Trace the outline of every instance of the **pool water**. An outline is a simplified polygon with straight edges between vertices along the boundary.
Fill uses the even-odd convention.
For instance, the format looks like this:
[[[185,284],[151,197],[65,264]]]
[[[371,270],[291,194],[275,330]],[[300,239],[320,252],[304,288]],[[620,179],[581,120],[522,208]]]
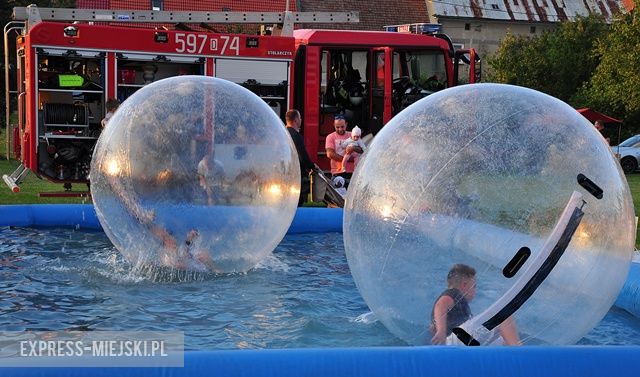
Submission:
[[[348,347],[404,345],[403,341],[388,332],[384,326],[367,315],[368,309],[353,283],[344,253],[341,233],[288,235],[270,257],[249,273],[225,276],[181,275],[132,270],[103,233],[60,229],[1,228],[0,236],[0,331],[85,330],[172,330],[185,332],[185,349],[196,350],[251,348]],[[640,319],[614,307],[597,327],[581,340],[579,344],[602,345],[640,345]]]

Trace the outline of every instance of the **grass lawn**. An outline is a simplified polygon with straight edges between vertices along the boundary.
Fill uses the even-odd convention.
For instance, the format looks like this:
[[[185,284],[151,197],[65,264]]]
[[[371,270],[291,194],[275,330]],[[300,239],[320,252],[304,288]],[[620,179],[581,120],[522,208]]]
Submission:
[[[635,210],[637,216],[639,214],[640,202],[640,173],[635,173],[631,174],[627,174],[626,176],[630,189],[634,204]]]
[[[59,192],[64,190],[62,184],[55,184],[43,179],[39,179],[33,172],[29,172],[26,178],[21,185],[21,190],[18,194],[13,193],[3,181],[0,181],[0,205],[7,204],[38,204],[61,203],[91,203],[90,199],[82,198],[57,198],[39,197],[38,194],[42,192]],[[5,174],[10,175],[18,166],[19,162],[15,160],[7,160],[5,152],[6,147],[5,128],[3,126],[0,132],[0,176]],[[79,191],[87,191],[86,185],[75,185],[72,189]]]
[[[91,203],[91,200],[86,198],[61,198],[39,197],[38,193],[45,192],[58,192],[63,191],[63,185],[51,183],[43,179],[39,179],[33,172],[29,172],[26,178],[20,186],[21,190],[20,193],[13,193],[3,181],[1,181],[0,190],[0,205],[5,204],[36,204],[59,203]],[[3,152],[0,164],[0,175],[11,174],[19,164],[16,160],[11,160],[7,161]],[[74,191],[86,191],[87,188],[85,184],[72,186]]]
[[[626,176],[630,189],[633,199],[636,216],[640,216],[639,212],[640,206],[640,173],[634,173],[632,174],[627,174]],[[638,236],[637,229],[636,230],[636,242],[635,246],[636,250],[640,250],[640,240]]]

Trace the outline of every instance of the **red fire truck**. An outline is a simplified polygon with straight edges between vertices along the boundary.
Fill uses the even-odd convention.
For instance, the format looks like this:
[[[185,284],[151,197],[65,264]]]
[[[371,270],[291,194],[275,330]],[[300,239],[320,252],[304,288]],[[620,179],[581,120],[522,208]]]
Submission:
[[[17,88],[18,124],[14,154],[23,162],[16,171],[2,178],[16,193],[28,170],[49,181],[64,183],[67,190],[73,183],[87,183],[92,151],[99,134],[107,100],[113,98],[123,101],[141,87],[156,80],[178,75],[205,75],[226,79],[248,88],[267,102],[281,118],[289,108],[298,108],[302,114],[305,145],[312,159],[323,169],[329,168],[324,147],[325,137],[333,131],[333,116],[338,113],[345,114],[350,128],[357,125],[367,134],[375,135],[393,116],[410,104],[435,91],[462,83],[473,83],[479,79],[479,60],[473,50],[455,51],[451,42],[444,36],[382,31],[315,30],[302,29],[294,30],[293,22],[357,22],[357,13],[231,13],[93,10],[83,9],[37,8],[14,8],[14,19],[24,21],[17,39]],[[268,35],[225,34],[206,30],[207,25],[221,23],[275,24],[279,32]],[[180,24],[182,29],[167,29],[167,24]],[[459,80],[463,65],[469,75]],[[197,30],[183,26],[195,23]]]

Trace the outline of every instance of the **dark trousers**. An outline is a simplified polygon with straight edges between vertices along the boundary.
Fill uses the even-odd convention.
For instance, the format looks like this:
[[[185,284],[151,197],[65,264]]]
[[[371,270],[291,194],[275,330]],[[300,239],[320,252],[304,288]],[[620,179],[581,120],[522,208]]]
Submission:
[[[298,207],[300,207],[308,200],[308,196],[310,193],[310,180],[307,176],[303,176],[301,180],[300,194],[298,203]]]

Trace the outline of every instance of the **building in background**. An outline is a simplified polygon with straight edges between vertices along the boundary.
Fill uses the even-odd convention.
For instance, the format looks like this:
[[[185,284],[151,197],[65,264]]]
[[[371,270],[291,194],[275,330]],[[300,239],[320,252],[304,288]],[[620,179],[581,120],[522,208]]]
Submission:
[[[623,0],[432,0],[427,0],[429,20],[425,22],[442,24],[442,32],[447,34],[456,42],[466,47],[474,47],[483,55],[491,54],[497,50],[500,40],[508,33],[516,35],[538,35],[545,31],[556,28],[561,22],[574,20],[577,16],[587,16],[591,14],[600,14],[609,22],[618,14],[623,13],[627,11]]]
[[[383,30],[385,26],[418,23],[439,24],[441,32],[449,35],[457,47],[475,48],[483,57],[496,51],[502,38],[508,33],[519,35],[537,35],[557,27],[561,22],[574,20],[578,16],[586,16],[590,14],[600,14],[609,22],[618,14],[633,9],[634,0],[401,0],[397,1],[391,0],[278,0],[268,1],[246,0],[205,0],[197,1],[175,0],[77,0],[77,8],[168,10],[225,12],[223,11],[252,11],[279,12],[285,10],[287,3],[290,11],[315,12],[335,12],[358,11],[360,15],[360,24],[330,24],[296,25],[296,28],[376,30]]]
[[[399,25],[417,23],[440,24],[440,32],[449,35],[458,48],[475,48],[483,57],[496,51],[502,38],[509,33],[517,35],[537,35],[557,27],[561,22],[574,20],[578,16],[586,16],[590,14],[600,14],[609,22],[617,15],[633,9],[634,0],[443,0],[365,1],[345,0],[341,1],[325,0],[298,0],[300,11],[318,11],[322,10],[343,11],[360,11],[360,24],[330,25],[321,25],[326,28],[357,29],[377,30],[390,25]]]

